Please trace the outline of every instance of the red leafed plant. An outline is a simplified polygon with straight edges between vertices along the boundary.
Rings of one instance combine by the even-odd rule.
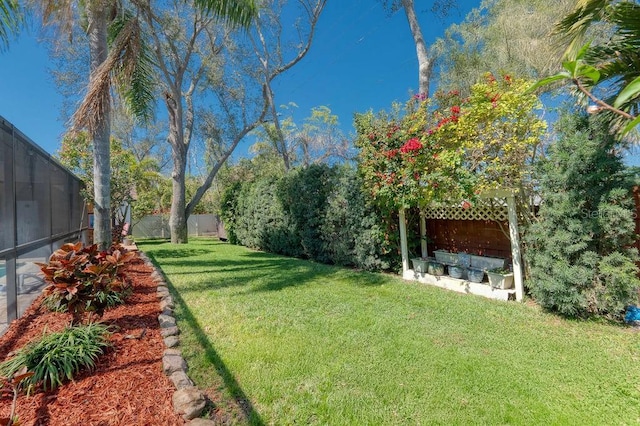
[[[39,263],[41,270],[48,285],[44,290],[46,306],[56,310],[71,312],[73,324],[81,323],[87,314],[103,315],[105,309],[123,302],[130,290],[130,285],[127,281],[122,271],[122,267],[135,257],[135,253],[127,251],[119,246],[114,246],[106,251],[99,251],[96,245],[86,246],[79,242],[65,244],[51,255],[47,264]]]

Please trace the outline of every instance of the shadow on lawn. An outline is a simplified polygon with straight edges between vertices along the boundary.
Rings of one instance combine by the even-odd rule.
[[[229,392],[234,399],[236,404],[240,409],[245,420],[251,425],[262,426],[265,424],[261,417],[254,407],[250,400],[244,392],[232,373],[227,367],[209,340],[209,339],[185,302],[180,295],[175,289],[169,278],[165,276],[166,281],[172,288],[172,295],[181,308],[184,319],[192,330],[199,344],[204,351],[207,361],[213,365],[220,376]]]
[[[255,265],[260,268],[262,277],[265,284],[253,288],[250,292],[278,291],[291,286],[300,286],[319,279],[328,281],[346,278],[359,286],[375,286],[383,284],[387,280],[383,275],[366,272],[357,273],[353,270],[343,267],[276,255],[262,252],[249,252],[243,255],[250,259],[243,264]],[[255,271],[250,274],[255,277]]]
[[[190,282],[187,289],[182,287],[181,291],[196,291],[219,289],[233,287],[245,287],[247,293],[279,291],[289,287],[301,286],[320,279],[328,281],[349,275],[348,279],[358,286],[379,286],[388,280],[381,274],[363,272],[356,275],[354,270],[336,266],[330,265],[258,251],[248,251],[241,254],[241,260],[219,259],[208,249],[180,248],[173,247],[165,249],[154,249],[147,253],[156,264],[181,266],[182,271],[171,272],[172,275],[195,276],[211,274],[211,276],[195,282]],[[192,256],[199,256],[207,253],[212,253],[207,258],[187,259]]]

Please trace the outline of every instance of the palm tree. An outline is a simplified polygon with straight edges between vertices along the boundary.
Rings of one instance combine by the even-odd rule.
[[[574,10],[557,24],[556,31],[560,36],[560,40],[567,44],[566,58],[576,59],[593,68],[578,66],[572,76],[577,87],[597,104],[596,110],[601,109],[607,112],[613,127],[628,130],[639,122],[638,114],[640,106],[640,4],[634,0],[579,0]],[[588,47],[583,46],[590,33],[595,27],[601,27],[606,35],[604,42]],[[592,95],[597,88],[603,91],[601,98]]]
[[[77,7],[82,7],[87,21],[83,23],[89,41],[90,61],[90,73],[87,93],[73,118],[74,129],[87,129],[94,144],[94,240],[101,248],[105,248],[111,243],[110,190],[110,156],[111,88],[116,87],[133,114],[144,119],[149,116],[153,101],[151,86],[152,77],[150,56],[145,48],[141,27],[137,19],[123,8],[123,2],[116,0],[55,1],[51,0],[31,0],[40,7],[44,23],[55,21],[60,28],[69,30],[73,24],[77,15],[73,10]],[[258,12],[254,0],[193,0],[193,4],[225,22],[235,25],[247,26]],[[134,0],[133,5],[138,8],[152,8],[150,0]],[[1,4],[13,4],[13,0],[0,0]]]

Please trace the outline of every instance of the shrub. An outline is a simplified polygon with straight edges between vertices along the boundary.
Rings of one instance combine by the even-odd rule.
[[[241,182],[234,182],[224,190],[221,200],[221,217],[223,221],[228,240],[231,244],[242,244],[238,241],[237,232],[237,219],[241,213],[238,206],[240,191],[241,193],[242,186]]]
[[[45,391],[49,389],[53,389],[62,384],[64,380],[72,380],[73,376],[83,369],[91,369],[95,367],[95,361],[110,344],[108,339],[109,333],[106,326],[98,323],[93,323],[88,325],[69,327],[61,332],[45,335],[38,341],[28,344],[17,352],[13,358],[0,363],[0,375],[10,377],[25,367],[32,374],[24,378],[23,386],[34,386],[41,383]]]
[[[300,252],[298,256],[317,260],[325,263],[329,261],[329,257],[324,248],[321,236],[321,227],[327,204],[327,199],[332,189],[334,170],[325,164],[315,164],[308,167],[294,170],[281,179],[278,186],[278,197],[287,214],[290,221],[291,231],[299,241]]]
[[[56,311],[69,311],[73,316],[73,323],[81,322],[86,312],[102,316],[104,310],[118,304],[123,303],[130,290],[130,286],[122,271],[123,266],[135,257],[135,253],[114,247],[107,251],[99,251],[96,245],[85,247],[80,243],[73,244],[69,243],[62,246],[52,254],[47,264],[39,264],[45,279],[49,284],[44,290],[45,298],[44,305]]]
[[[249,247],[292,256],[300,256],[299,241],[292,232],[283,207],[277,195],[277,188],[278,180],[274,178],[266,178],[246,185],[241,193],[242,198],[238,203],[244,213],[238,218],[238,237],[243,244]]]
[[[397,252],[393,247],[397,238],[397,226],[390,226],[385,216],[362,189],[362,181],[353,167],[345,166],[315,165],[294,170],[281,178],[268,177],[231,185],[225,192],[222,208],[222,215],[230,242],[289,256],[308,258],[319,261],[372,270],[386,269],[399,263]],[[390,214],[391,221],[398,221]]]
[[[379,211],[365,194],[362,188],[362,180],[358,175],[356,170],[348,166],[336,167],[332,191],[327,200],[326,210],[322,220],[321,235],[328,258],[333,263],[346,266],[353,266],[367,270],[375,270],[386,269],[390,268],[390,245],[384,231],[384,220]]]
[[[638,259],[637,249],[631,247],[635,240],[634,205],[631,195],[632,182],[616,148],[616,142],[602,125],[585,117],[565,114],[558,122],[559,140],[549,148],[548,159],[542,163],[540,187],[543,199],[539,214],[539,221],[533,224],[527,232],[527,259],[530,265],[531,277],[529,284],[530,292],[542,306],[568,316],[583,317],[594,315],[620,319],[626,306],[634,301],[640,284],[635,263]]]

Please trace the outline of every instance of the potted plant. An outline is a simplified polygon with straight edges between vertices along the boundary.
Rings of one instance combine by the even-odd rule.
[[[480,269],[470,268],[468,270],[468,277],[469,281],[477,283],[481,283],[483,281],[484,277],[484,271]]]
[[[514,281],[514,274],[510,270],[503,268],[498,268],[487,271],[487,275],[489,280],[489,283],[492,288],[505,289],[509,289],[513,287]]]

